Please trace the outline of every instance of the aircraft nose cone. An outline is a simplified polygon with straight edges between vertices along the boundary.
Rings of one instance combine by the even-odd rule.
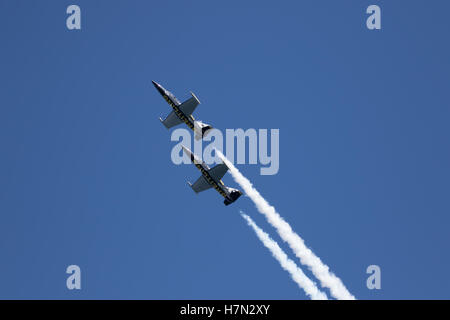
[[[160,94],[164,96],[165,95],[165,91],[163,87],[159,84],[156,82],[152,80],[152,82],[153,84]]]
[[[188,149],[184,146],[182,144],[182,148],[186,154],[190,154],[191,153],[189,149]]]

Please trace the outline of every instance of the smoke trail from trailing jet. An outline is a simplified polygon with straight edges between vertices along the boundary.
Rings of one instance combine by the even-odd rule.
[[[328,266],[323,263],[305,244],[302,238],[294,232],[288,223],[276,212],[275,208],[268,203],[253,186],[249,180],[241,174],[237,168],[218,150],[216,149],[217,154],[228,167],[234,179],[244,190],[254,203],[260,213],[264,214],[269,223],[275,228],[280,236],[291,248],[302,264],[307,265],[314,275],[320,282],[322,286],[329,288],[332,296],[338,299],[347,300],[356,299],[346,288],[340,279],[331,272]]]
[[[270,250],[273,256],[280,264],[284,270],[288,271],[292,278],[297,284],[301,288],[302,288],[309,297],[314,300],[327,300],[326,294],[318,289],[315,283],[305,275],[301,269],[297,266],[295,262],[288,258],[286,254],[273,239],[271,239],[269,235],[256,225],[254,221],[247,215],[241,211],[242,216],[252,228],[261,242],[265,245],[264,246]]]

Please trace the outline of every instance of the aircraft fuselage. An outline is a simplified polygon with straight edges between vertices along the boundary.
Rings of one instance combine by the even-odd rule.
[[[211,184],[213,188],[221,194],[224,198],[228,198],[228,192],[222,184],[217,182],[216,180],[211,177],[208,171],[209,169],[205,164],[201,163],[199,163],[193,159],[192,160],[193,156],[191,156],[191,159],[194,164],[200,171],[207,182]]]
[[[190,129],[194,131],[195,125],[194,127],[194,122],[195,120],[192,115],[187,116],[181,111],[179,107],[180,103],[173,94],[169,92],[160,85],[157,83],[153,81],[153,83],[156,88],[166,101],[173,109],[175,114],[177,115],[179,119],[185,123]]]

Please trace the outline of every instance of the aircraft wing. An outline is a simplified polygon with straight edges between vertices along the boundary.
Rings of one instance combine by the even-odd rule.
[[[195,183],[191,185],[191,188],[197,193],[207,190],[213,187],[212,186],[212,185],[208,183],[204,177],[205,176],[200,176],[200,177]]]
[[[209,170],[209,173],[211,177],[217,181],[221,180],[225,174],[228,170],[228,167],[223,163],[221,164],[219,164]]]
[[[179,107],[182,112],[187,116],[190,116],[194,111],[200,102],[199,101],[195,95],[191,92],[192,97],[189,99],[183,102]]]
[[[160,117],[160,120],[165,126],[168,129],[182,123],[183,121],[176,115],[174,111],[172,111],[167,117],[164,121]]]

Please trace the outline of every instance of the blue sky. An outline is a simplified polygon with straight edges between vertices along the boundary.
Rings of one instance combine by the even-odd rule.
[[[158,117],[168,115],[169,107],[150,84],[155,79],[184,101],[193,90],[202,102],[193,116],[221,128],[280,128],[280,170],[276,176],[260,176],[258,164],[237,166],[358,299],[448,299],[450,179],[449,125],[450,82],[448,1],[154,1],[4,1],[0,2],[0,149],[0,298],[81,299],[301,299],[307,298],[266,250],[240,216],[240,208],[248,214],[284,248],[291,258],[296,258],[245,196],[226,208],[214,190],[195,195],[185,182],[195,180],[199,173],[192,165],[175,166],[170,159],[170,133],[159,122]],[[382,11],[382,30],[370,32],[365,25],[367,6],[378,3]],[[66,30],[66,6],[76,3],[81,7],[82,30]],[[66,288],[66,266],[78,264],[82,272],[82,289],[70,291]],[[373,264],[381,266],[381,290],[366,289],[366,268]],[[223,180],[232,187],[238,187],[229,174]]]

